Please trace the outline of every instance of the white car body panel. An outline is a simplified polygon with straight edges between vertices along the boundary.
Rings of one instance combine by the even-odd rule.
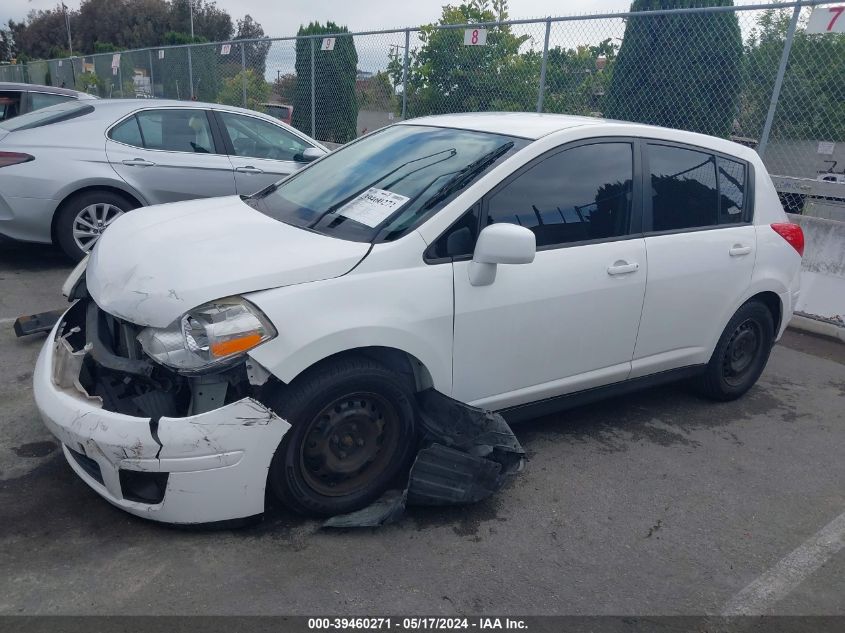
[[[330,278],[346,273],[366,255],[370,245],[331,238],[292,227],[253,210],[236,196],[209,200],[194,200],[178,205],[160,205],[125,214],[113,223],[91,256],[87,277],[89,292],[99,306],[110,313],[140,325],[166,327],[190,309],[212,300],[235,294]],[[139,231],[153,232],[163,237],[155,240],[137,240]]]
[[[250,351],[250,355],[284,382],[289,382],[306,369],[324,358],[350,349],[374,346],[393,348],[414,356],[426,368],[435,389],[446,394],[452,393],[452,336],[453,318],[452,273],[450,266],[428,266],[419,255],[426,245],[415,231],[395,242],[375,245],[372,251],[355,270],[345,276],[314,283],[296,285],[247,295],[248,299],[257,306],[277,324],[278,337]]]
[[[721,333],[734,311],[734,297],[741,296],[750,283],[753,271],[756,246],[755,228],[751,225],[645,237],[649,269],[648,282],[634,355],[632,378],[689,365],[707,363],[711,353],[710,342]],[[729,251],[735,246],[752,249],[745,255],[731,255]]]
[[[471,262],[454,263],[455,287],[454,398],[481,407],[499,409],[627,378],[634,349],[648,270],[642,238],[563,248],[549,249],[538,252],[533,263],[522,265],[499,265],[495,281],[490,286],[471,286],[467,269]],[[613,276],[608,274],[608,268],[620,260],[640,265],[636,272]]]
[[[317,363],[341,352],[363,348],[388,348],[408,355],[420,389],[428,386],[471,405],[500,410],[708,361],[728,320],[743,303],[760,292],[775,293],[781,302],[780,337],[798,298],[801,257],[769,224],[788,221],[763,165],[753,150],[725,141],[687,132],[593,119],[513,113],[433,117],[403,123],[507,133],[536,140],[492,168],[428,220],[396,241],[372,244],[335,239],[289,226],[252,209],[237,197],[193,201],[135,211],[116,221],[92,252],[87,271],[88,291],[102,310],[136,324],[164,328],[201,303],[235,294],[244,296],[269,318],[278,336],[250,350],[248,356],[278,380],[288,384]],[[535,158],[567,143],[594,137],[636,137],[685,143],[732,155],[749,162],[756,172],[753,223],[540,249],[530,264],[498,264],[492,284],[472,286],[469,260],[426,262],[422,254],[449,226],[506,177]],[[50,380],[55,331],[44,345],[35,373],[35,399],[48,427],[67,446],[79,448],[103,468],[104,485],[98,484],[67,454],[72,466],[88,484],[113,504],[150,519],[189,523],[247,516],[263,511],[264,486],[270,460],[288,424],[248,398],[193,418],[162,418],[157,429],[166,451],[148,437],[149,421],[103,410],[82,395],[57,388]],[[160,508],[125,501],[113,483],[118,468],[169,470],[173,484]],[[622,262],[638,266],[630,272],[611,276],[607,269]],[[135,439],[141,441],[136,455],[117,454],[118,449]],[[196,440],[210,430],[214,448]],[[256,423],[245,426],[230,422],[243,415]],[[730,255],[735,245],[748,251]]]

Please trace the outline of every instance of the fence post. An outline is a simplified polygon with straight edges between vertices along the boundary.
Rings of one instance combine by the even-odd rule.
[[[311,64],[311,79],[310,83],[311,95],[311,137],[316,139],[315,128],[315,42],[315,38],[310,38]]]
[[[787,66],[802,5],[795,5],[793,12],[788,28],[781,58],[764,126],[757,149],[758,155],[762,158],[765,153],[778,103],[786,68]]]
[[[409,49],[410,29],[405,29],[405,43],[403,67],[402,82],[403,87],[402,104],[402,114],[401,114],[403,121],[406,117],[407,107],[407,81],[409,66]]]
[[[190,44],[187,48],[188,65],[188,69],[190,89],[189,100],[192,100],[194,95],[194,88],[192,72],[192,61],[191,50],[192,48]]]
[[[149,49],[148,54],[150,73],[150,96],[155,97],[154,84],[154,80],[153,61],[151,49]]]
[[[245,44],[242,42],[240,47],[241,49],[242,78],[242,93],[243,107],[246,108],[247,106],[247,80],[246,71],[245,48]]]
[[[549,17],[546,21],[546,28],[545,33],[543,55],[541,65],[539,91],[538,89],[537,113],[541,113],[543,109],[547,62],[551,23],[551,18]]]

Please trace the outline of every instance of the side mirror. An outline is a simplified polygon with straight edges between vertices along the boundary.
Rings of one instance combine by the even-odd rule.
[[[306,162],[310,163],[320,158],[325,155],[325,152],[317,148],[313,147],[309,147],[304,150],[301,155],[301,162]]]
[[[536,252],[536,241],[534,233],[527,228],[514,224],[502,223],[488,226],[483,229],[478,238],[472,260],[469,267],[469,275],[470,283],[475,286],[488,285],[492,284],[495,279],[498,264],[525,264],[533,262]]]

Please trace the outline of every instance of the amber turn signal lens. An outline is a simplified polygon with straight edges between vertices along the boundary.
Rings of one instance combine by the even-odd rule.
[[[212,344],[210,350],[213,356],[218,357],[223,357],[248,350],[254,347],[260,343],[262,339],[261,334],[252,332],[246,335]]]

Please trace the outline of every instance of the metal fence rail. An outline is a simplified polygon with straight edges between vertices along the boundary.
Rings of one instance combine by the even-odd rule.
[[[170,46],[0,66],[0,80],[69,86],[105,97],[151,97],[218,102],[261,110],[268,102],[293,105],[293,124],[319,140],[341,143],[401,118],[451,112],[513,110],[605,116],[662,124],[728,137],[757,148],[782,190],[843,197],[838,185],[820,181],[825,173],[842,174],[845,164],[845,34],[809,34],[806,27],[812,9],[831,1],[806,0],[752,5],[554,17],[538,20],[520,20]]]

